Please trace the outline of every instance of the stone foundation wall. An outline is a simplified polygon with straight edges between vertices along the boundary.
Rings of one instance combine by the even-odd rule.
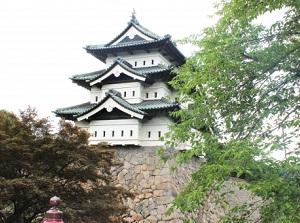
[[[124,201],[128,207],[128,212],[124,219],[127,222],[136,222],[141,223],[145,222],[154,223],[180,223],[187,219],[196,218],[196,222],[211,223],[218,222],[219,217],[225,214],[227,210],[220,206],[215,206],[214,201],[215,197],[211,196],[204,206],[199,208],[199,216],[187,216],[177,211],[168,216],[164,215],[171,203],[182,189],[190,180],[189,175],[200,166],[204,159],[198,158],[194,158],[188,163],[178,167],[173,172],[171,169],[175,162],[174,160],[170,160],[165,163],[157,156],[157,151],[160,147],[126,147],[115,148],[117,152],[117,159],[124,165],[112,170],[112,173],[115,179],[115,184],[124,188],[133,193],[134,197]],[[229,207],[236,204],[246,202],[250,199],[251,195],[245,191],[240,191],[233,181],[226,185],[225,190],[233,190],[237,193],[227,198],[230,202]],[[172,153],[171,149],[167,152]]]

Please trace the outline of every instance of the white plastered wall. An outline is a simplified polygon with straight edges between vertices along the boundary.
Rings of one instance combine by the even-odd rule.
[[[128,144],[133,145],[140,145],[140,136],[141,124],[138,119],[121,119],[119,120],[99,120],[91,121],[89,130],[91,134],[91,136],[89,140],[91,144],[96,144],[100,142],[107,142],[112,145],[124,145]]]
[[[121,57],[132,65],[133,68],[143,67],[147,67],[156,66],[159,64],[167,66],[171,65],[171,63],[163,57],[160,53],[156,52],[152,52],[146,53],[145,51],[142,51],[138,52],[134,52],[133,56],[127,53],[119,53],[117,56]],[[116,58],[116,57],[112,55],[108,57],[106,61],[107,66],[111,65],[114,61]]]
[[[143,94],[143,96],[144,100],[148,100],[159,99],[163,97],[173,99],[174,97],[173,93],[169,88],[166,83],[161,82],[161,80],[156,80],[156,82],[152,85],[148,87],[145,87]]]
[[[162,137],[167,131],[168,133],[168,126],[170,126],[173,122],[170,118],[163,116],[158,116],[154,118],[153,118],[150,120],[144,123],[143,122],[142,139],[142,146],[155,146],[164,145],[164,142],[160,141],[159,142],[159,137]]]
[[[123,99],[124,99],[130,103],[138,103],[142,101],[143,92],[144,90],[144,86],[142,86],[140,82],[130,82],[132,83],[128,83],[112,84],[104,85],[102,88],[102,98],[105,97],[105,93],[110,89],[113,89],[121,93]]]

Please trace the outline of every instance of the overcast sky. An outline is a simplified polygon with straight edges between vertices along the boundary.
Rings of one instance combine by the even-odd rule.
[[[209,0],[195,1],[154,0],[150,1],[132,0],[113,0],[107,1],[87,0],[10,0],[0,2],[0,26],[1,30],[0,41],[0,109],[4,109],[18,113],[19,109],[25,109],[30,105],[38,109],[40,117],[49,116],[56,121],[52,112],[56,108],[69,106],[89,101],[89,92],[85,89],[76,85],[69,79],[72,75],[90,72],[105,68],[104,64],[85,52],[83,48],[87,45],[107,43],[122,31],[126,27],[134,7],[137,19],[143,26],[160,35],[170,34],[173,39],[179,39],[194,33],[198,33],[205,27],[213,23],[208,17],[213,11],[213,1]],[[188,56],[189,50],[182,48],[184,54]]]

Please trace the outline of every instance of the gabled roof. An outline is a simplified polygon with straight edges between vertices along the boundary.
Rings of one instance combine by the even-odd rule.
[[[147,118],[148,114],[140,109],[133,106],[121,97],[121,95],[118,91],[110,89],[107,93],[106,91],[106,96],[98,103],[92,103],[94,104],[86,103],[74,106],[63,108],[57,109],[53,112],[58,116],[65,117],[70,117],[71,115],[73,120],[78,119],[82,119],[80,118],[84,116],[83,120],[84,118],[88,116],[88,117],[93,115],[97,109],[105,103],[110,99],[111,99],[126,110],[133,112],[131,115],[133,116],[133,115],[142,119],[145,115]]]
[[[95,77],[93,78],[89,81],[91,84],[98,79],[102,77],[106,74],[107,74],[114,68],[119,65],[121,67],[127,71],[131,73],[135,76],[137,76],[137,79],[144,81],[147,79],[149,79],[148,75],[146,73],[136,72],[133,68],[132,70],[132,65],[123,59],[119,57],[107,68],[107,69],[100,73]]]
[[[103,45],[106,46],[104,47],[110,46],[119,39],[132,27],[136,28],[139,31],[143,34],[154,40],[157,40],[162,38],[162,37],[154,33],[143,26],[135,19],[131,19],[130,23],[129,21],[127,27],[118,35],[112,40],[108,43]]]
[[[140,103],[136,103],[132,104],[129,103],[121,97],[121,94],[117,91],[112,89],[107,92],[105,97],[98,103],[90,104],[92,103],[86,103],[74,106],[63,108],[56,109],[54,112],[57,116],[64,117],[72,120],[81,119],[85,119],[85,117],[91,116],[102,106],[109,100],[112,100],[123,108],[136,114],[135,117],[143,118],[144,117],[149,117],[151,116],[147,113],[153,110],[166,110],[179,108],[179,104],[175,102],[171,102],[164,98],[152,100],[145,100]]]
[[[127,52],[131,53],[138,50],[144,50],[148,51],[152,49],[156,49],[171,57],[174,62],[175,60],[178,66],[179,66],[185,63],[185,58],[183,54],[178,50],[175,44],[171,42],[171,35],[160,36],[152,32],[146,28],[141,25],[136,19],[132,19],[127,26],[122,32],[109,42],[105,44],[97,45],[88,45],[85,47],[86,51],[98,59],[105,63],[109,53],[110,54],[117,55],[118,53]],[[141,36],[137,34],[131,38],[125,35],[131,28],[135,28],[139,33],[140,31]]]
[[[151,83],[155,80],[153,80],[155,74],[157,74],[165,72],[170,72],[172,69],[172,67],[167,67],[160,65],[156,66],[146,67],[132,68],[132,65],[120,57],[119,57],[106,69],[105,69],[89,73],[75,75],[69,79],[81,86],[85,87],[89,89],[92,84],[93,86],[93,82],[100,78],[102,78],[107,74],[114,68],[119,65],[120,67],[134,75],[138,80],[148,82],[146,83]]]

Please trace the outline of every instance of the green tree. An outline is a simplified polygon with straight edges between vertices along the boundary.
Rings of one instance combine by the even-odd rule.
[[[114,164],[114,152],[99,146],[88,146],[89,133],[61,119],[57,133],[51,132],[51,122],[47,119],[38,119],[35,109],[29,108],[18,115],[3,110],[0,110],[0,222],[13,223],[24,223],[35,222],[36,217],[49,209],[49,199],[54,195],[59,196],[62,200],[60,208],[64,213],[64,219],[68,222],[112,222],[114,217],[119,216],[124,210],[120,196],[126,194],[121,190],[110,185],[111,180],[110,169]]]
[[[177,154],[177,161],[181,163],[194,156],[205,155],[206,161],[199,170],[192,175],[192,181],[176,199],[173,208],[179,208],[184,211],[194,211],[204,203],[210,193],[219,191],[223,184],[230,176],[243,177],[246,181],[240,185],[264,200],[260,205],[261,215],[260,222],[300,222],[300,179],[299,146],[300,122],[299,118],[300,78],[300,1],[290,0],[222,0],[217,5],[218,22],[214,25],[204,29],[200,35],[193,35],[180,42],[192,44],[199,48],[186,61],[185,65],[175,70],[176,76],[170,83],[179,93],[178,97],[182,105],[187,105],[181,110],[173,113],[180,121],[172,126],[170,131],[166,136],[169,145],[175,147],[180,143],[189,142],[191,150]],[[249,218],[249,206],[237,207],[233,208],[231,212],[238,211],[243,214],[237,216],[233,212],[223,218],[223,222],[247,222]],[[284,11],[284,17],[270,25],[262,25],[257,21],[267,14],[279,11]],[[221,199],[221,203],[225,205],[226,201]],[[278,154],[282,154],[282,158],[278,159]]]

